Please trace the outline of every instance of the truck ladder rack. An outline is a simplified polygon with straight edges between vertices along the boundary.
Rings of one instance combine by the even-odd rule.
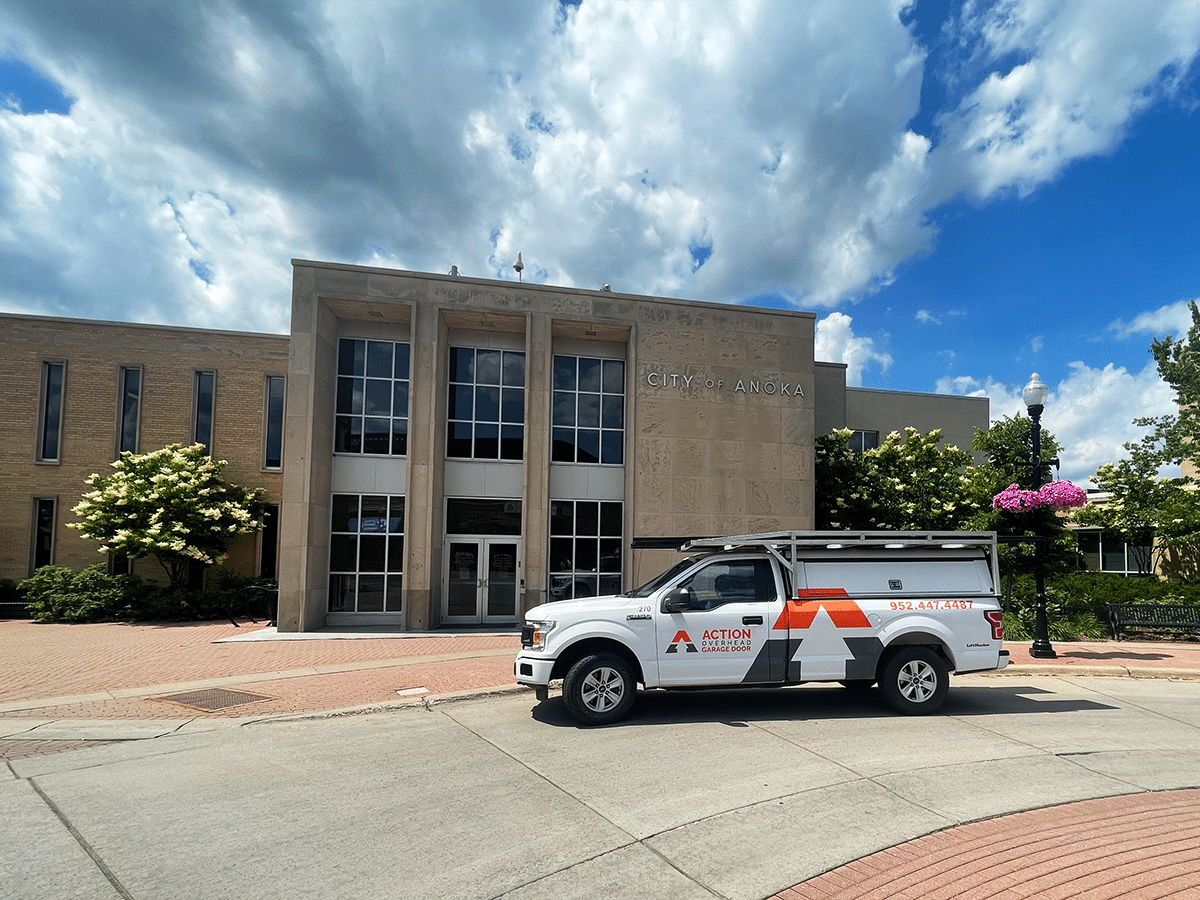
[[[837,551],[873,548],[892,550],[907,549],[960,549],[974,547],[985,551],[992,573],[992,583],[998,589],[999,582],[997,536],[993,532],[925,531],[789,531],[688,539],[679,547],[680,551],[756,550],[768,552],[796,573],[797,549],[820,549]]]

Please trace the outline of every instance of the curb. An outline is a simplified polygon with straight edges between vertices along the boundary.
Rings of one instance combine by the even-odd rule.
[[[1020,663],[1011,663],[1005,669],[993,672],[971,673],[994,677],[1028,676],[1035,675],[1124,677],[1149,680],[1155,679],[1176,680],[1200,680],[1200,671],[1189,669],[1179,669],[1115,666],[1087,666],[1041,665],[1021,667]]]
[[[424,695],[419,698],[295,714],[287,713],[241,721],[240,725],[254,725],[321,720],[416,708],[430,709],[439,705],[475,699],[524,693],[533,694],[533,688],[514,683],[490,688],[476,688],[438,694]]]

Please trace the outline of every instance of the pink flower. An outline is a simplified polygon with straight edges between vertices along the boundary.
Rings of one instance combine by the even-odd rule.
[[[1042,498],[1045,505],[1057,510],[1062,510],[1085,505],[1087,501],[1086,491],[1069,482],[1063,481],[1054,481],[1043,486],[1038,493]]]
[[[1048,508],[1058,511],[1085,505],[1087,498],[1084,490],[1067,481],[1056,481],[1043,485],[1037,492],[1022,489],[1016,484],[1012,484],[994,497],[993,508],[1013,512],[1022,512],[1042,508]]]

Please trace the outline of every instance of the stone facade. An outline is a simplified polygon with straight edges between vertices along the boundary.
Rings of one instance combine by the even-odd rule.
[[[595,498],[622,502],[624,546],[641,537],[723,534],[812,527],[814,412],[813,314],[340,265],[296,260],[294,277],[279,617],[281,630],[321,628],[329,619],[330,496],[340,491],[402,494],[406,499],[403,611],[369,620],[415,630],[437,627],[447,614],[447,500],[475,487],[480,496],[520,499],[521,593],[514,616],[547,599],[549,509],[552,501]],[[373,337],[407,342],[412,351],[408,456],[402,461],[348,459],[332,452],[338,340]],[[448,352],[456,344],[519,350],[526,356],[523,458],[515,463],[449,460],[446,453]],[[551,460],[553,358],[557,353],[620,359],[625,364],[625,450],[621,466],[563,464]],[[626,554],[621,565],[625,587],[651,577],[668,554],[647,549]]]

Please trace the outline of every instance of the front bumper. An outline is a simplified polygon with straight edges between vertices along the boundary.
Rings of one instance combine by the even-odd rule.
[[[555,660],[521,650],[514,661],[514,674],[518,683],[537,687],[544,687],[549,683]]]

